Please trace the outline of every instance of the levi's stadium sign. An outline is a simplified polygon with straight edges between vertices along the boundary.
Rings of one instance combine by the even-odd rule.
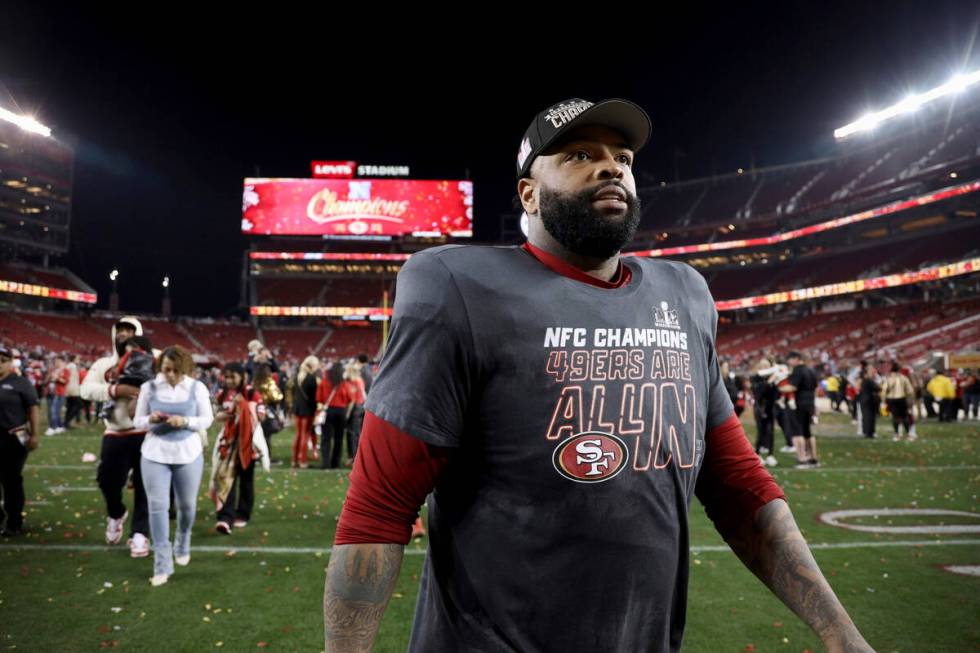
[[[460,180],[329,179],[246,178],[244,183],[242,233],[253,235],[360,236],[447,235],[457,237],[472,237],[473,197],[473,182]]]
[[[364,164],[358,165],[356,161],[311,161],[312,178],[333,179],[350,179],[356,177],[409,177],[411,167],[403,165],[380,165]]]

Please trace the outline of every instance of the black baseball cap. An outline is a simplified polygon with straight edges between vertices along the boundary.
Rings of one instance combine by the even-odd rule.
[[[637,152],[649,141],[652,129],[651,121],[647,113],[635,103],[621,99],[610,99],[595,103],[574,97],[550,106],[538,114],[530,124],[521,142],[517,158],[517,178],[526,177],[534,159],[570,130],[586,126],[597,125],[608,127],[620,133],[632,151]]]
[[[16,357],[14,354],[13,350],[5,345],[0,344],[0,355],[12,359]]]

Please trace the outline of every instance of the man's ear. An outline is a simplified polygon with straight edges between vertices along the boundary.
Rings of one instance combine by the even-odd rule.
[[[529,215],[537,214],[538,210],[538,200],[537,193],[538,183],[535,179],[528,177],[523,177],[518,182],[517,189],[518,195],[525,212]]]

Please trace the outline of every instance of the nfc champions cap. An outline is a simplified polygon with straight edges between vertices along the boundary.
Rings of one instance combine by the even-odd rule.
[[[537,115],[528,128],[521,143],[517,158],[517,178],[526,177],[533,160],[570,130],[586,126],[598,125],[608,127],[618,132],[625,138],[630,149],[637,152],[648,142],[652,129],[650,118],[644,110],[634,103],[620,99],[611,99],[596,103],[577,98],[563,101],[549,107]]]

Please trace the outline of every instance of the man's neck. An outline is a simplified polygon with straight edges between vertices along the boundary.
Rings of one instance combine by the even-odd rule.
[[[552,235],[543,228],[539,230],[532,230],[529,234],[528,239],[531,245],[563,260],[590,276],[606,282],[612,281],[618,272],[620,255],[618,252],[608,259],[598,259],[593,257],[585,256],[572,252],[559,243]]]

